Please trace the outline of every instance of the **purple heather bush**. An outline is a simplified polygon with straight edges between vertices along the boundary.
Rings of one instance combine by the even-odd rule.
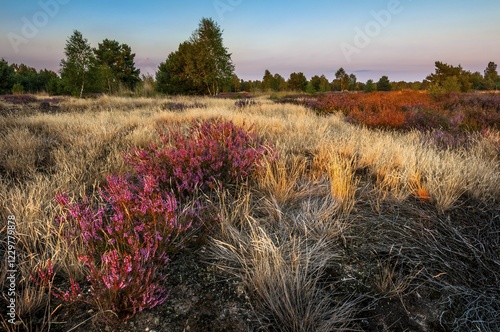
[[[182,238],[190,235],[193,225],[208,225],[207,221],[197,222],[208,215],[209,202],[200,200],[214,189],[219,189],[245,181],[257,167],[260,159],[267,150],[262,147],[261,142],[256,136],[231,123],[217,119],[194,123],[185,135],[180,131],[174,131],[170,135],[162,134],[163,145],[151,145],[144,149],[137,148],[126,154],[125,159],[132,167],[134,172],[121,176],[109,175],[105,185],[97,191],[96,199],[93,203],[86,196],[79,202],[73,202],[67,194],[57,195],[56,199],[65,212],[56,221],[65,227],[66,237],[70,243],[76,238],[82,242],[85,252],[78,257],[87,269],[87,281],[90,285],[90,293],[84,293],[79,283],[70,278],[70,290],[64,291],[52,285],[54,276],[51,262],[47,262],[47,270],[40,270],[32,278],[41,285],[50,289],[53,295],[67,302],[86,302],[106,312],[112,311],[119,320],[126,320],[142,310],[153,307],[164,302],[167,297],[166,276],[163,269],[169,261],[169,257],[181,249]]]
[[[133,150],[125,156],[126,161],[133,166],[135,173],[149,175],[159,180],[160,187],[171,190],[181,199],[189,197],[198,190],[206,193],[211,190],[238,183],[246,179],[258,166],[260,160],[266,151],[259,138],[248,130],[238,127],[231,122],[214,119],[196,123],[185,134],[180,130],[174,130],[168,134],[162,133],[162,139],[163,145],[151,145],[146,148]]]
[[[149,176],[133,178],[109,176],[105,187],[99,191],[100,204],[92,205],[86,197],[82,203],[72,203],[68,195],[60,194],[55,198],[67,213],[59,217],[57,222],[66,224],[68,241],[79,235],[86,251],[78,259],[87,267],[87,280],[91,287],[89,294],[81,293],[81,287],[74,280],[70,280],[71,291],[63,291],[52,288],[52,293],[57,297],[69,302],[82,301],[103,309],[113,311],[121,321],[131,317],[137,312],[153,307],[164,302],[167,296],[167,291],[164,285],[167,276],[160,269],[168,263],[168,254],[174,245],[172,241],[173,237],[189,229],[192,222],[179,214],[176,197],[171,193],[160,192],[156,180]],[[44,271],[40,276],[41,283],[46,285],[51,276]]]
[[[27,104],[32,103],[37,101],[37,99],[35,96],[27,94],[15,94],[13,95],[4,95],[0,96],[0,98],[4,99],[6,102],[14,104]]]
[[[420,131],[426,131],[434,129],[443,130],[449,130],[451,125],[449,120],[446,116],[435,110],[430,109],[421,107],[411,107],[406,112],[406,120],[405,127],[409,129],[416,129]]]
[[[422,137],[422,142],[425,144],[431,144],[439,148],[444,150],[449,149],[454,149],[461,148],[468,149],[472,147],[474,142],[474,137],[477,137],[471,133],[466,133],[462,131],[447,131],[439,129],[435,129],[425,133]]]

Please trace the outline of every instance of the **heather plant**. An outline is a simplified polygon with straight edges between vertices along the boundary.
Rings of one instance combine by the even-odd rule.
[[[239,330],[339,330],[343,324],[349,330],[499,330],[498,305],[498,224],[500,133],[491,127],[478,133],[464,132],[472,138],[470,149],[442,150],[422,138],[426,133],[415,130],[404,132],[381,131],[346,124],[342,115],[318,116],[303,106],[275,104],[264,97],[255,98],[259,104],[238,111],[233,100],[186,97],[135,99],[104,96],[98,99],[63,99],[60,114],[41,114],[36,108],[42,99],[35,104],[16,107],[1,101],[8,110],[34,110],[0,118],[0,128],[7,128],[7,135],[0,135],[4,147],[10,148],[9,165],[23,165],[41,151],[45,157],[21,177],[0,176],[0,228],[6,227],[7,216],[13,214],[19,222],[17,248],[19,265],[15,325],[0,320],[0,328],[7,331],[29,330],[76,331],[155,329],[183,330],[189,324],[192,330],[214,329]],[[174,131],[187,138],[193,128],[192,119],[206,119],[218,116],[240,123],[255,123],[255,131],[280,148],[280,158],[274,161],[264,155],[262,166],[247,185],[213,194],[210,189],[194,191],[198,199],[187,193],[181,199],[175,191],[173,177],[165,182],[136,173],[123,162],[122,154],[126,146],[146,147],[154,140],[163,151],[176,146]],[[128,218],[127,211],[148,224],[154,219],[149,210],[139,216],[141,196],[155,202],[166,195],[177,199],[176,217],[183,225],[193,222],[189,230],[171,233],[170,241],[148,242],[158,247],[150,257],[158,257],[163,249],[170,260],[161,266],[139,258],[128,241],[112,239],[105,230],[96,233],[109,241],[95,241],[95,255],[89,255],[78,221],[67,214],[79,205],[92,222],[85,224],[90,238],[100,222],[114,228],[114,204]],[[315,164],[323,150],[348,162],[352,176],[348,208],[339,213],[339,194],[344,174],[329,171],[342,171],[331,158]],[[155,305],[142,299],[151,283],[162,286],[167,300],[153,311],[139,313],[141,307]],[[219,216],[202,249],[186,255],[200,237],[196,226],[213,214]],[[136,313],[129,323],[118,326],[93,325],[89,317],[131,316]],[[35,286],[29,276],[41,266],[40,277],[53,293],[78,303],[64,306],[46,290]],[[452,117],[450,128],[459,132],[466,115],[464,106],[441,113]],[[179,112],[165,111],[163,104],[170,101],[191,105],[199,101],[208,106]],[[74,198],[61,214],[53,196],[64,187]],[[116,197],[131,195],[122,206],[106,201],[113,191]],[[162,126],[178,129],[166,132],[163,144],[153,129]],[[407,103],[403,113],[434,107]],[[198,204],[210,204],[205,195],[213,204],[210,211],[198,210]],[[151,195],[146,195],[147,182],[156,183]],[[220,266],[227,273],[216,277],[214,267]],[[218,248],[216,260],[209,260],[212,247]],[[78,192],[94,193],[85,202]],[[103,183],[101,190],[92,190],[91,183]],[[107,182],[105,174],[123,174]],[[141,269],[149,272],[149,278],[137,273]],[[62,219],[60,225],[53,222],[59,214]],[[26,144],[36,140],[38,149]],[[8,298],[0,299],[5,309]],[[175,293],[186,299],[172,299]],[[168,270],[168,280],[160,280]],[[3,283],[4,294],[10,285]],[[6,276],[6,264],[0,274]],[[84,279],[89,276],[96,286]],[[114,182],[115,191],[107,187]],[[124,286],[132,281],[136,287]]]
[[[247,98],[240,98],[235,102],[235,106],[238,108],[243,108],[245,107],[258,105],[258,101],[257,103],[255,100]]]
[[[447,131],[440,129],[436,129],[429,131],[423,135],[421,141],[425,144],[431,144],[442,150],[451,149],[457,149],[459,148],[468,149],[472,146],[474,141],[475,135],[465,133],[461,131]]]
[[[198,190],[206,193],[215,189],[221,189],[223,184],[227,186],[243,181],[255,170],[259,163],[261,158],[267,151],[255,134],[237,126],[232,123],[214,119],[196,123],[184,133],[180,130],[173,130],[170,134],[162,133],[162,145],[153,144],[145,148],[137,148],[126,154],[125,158],[138,174],[150,175],[159,180],[159,186],[173,191],[180,200],[191,196]]]
[[[433,97],[431,94],[414,91],[395,91],[393,92],[380,92],[365,94],[344,93],[326,94],[316,97],[287,96],[277,100],[277,102],[299,104],[313,109],[320,114],[329,114],[335,112],[340,112],[344,114],[348,122],[365,125],[371,128],[398,129],[416,129],[420,131],[438,130],[474,132],[490,128],[496,129],[500,128],[500,97],[495,94],[458,94],[454,93],[442,94]]]
[[[35,96],[27,94],[14,94],[10,95],[4,95],[0,97],[3,99],[7,102],[13,104],[27,104],[32,103],[37,101],[37,99]]]
[[[124,320],[147,308],[153,307],[164,302],[167,296],[167,291],[164,285],[166,276],[160,268],[169,262],[168,254],[175,247],[174,238],[191,227],[191,221],[178,211],[177,201],[173,194],[160,191],[156,179],[150,176],[140,177],[131,177],[109,176],[105,187],[99,191],[97,204],[93,204],[86,196],[81,203],[71,201],[68,195],[61,194],[56,197],[57,202],[65,209],[66,213],[58,218],[57,223],[67,224],[66,239],[72,242],[76,238],[83,242],[85,253],[79,256],[79,260],[87,267],[87,280],[91,287],[89,293],[82,292],[82,288],[75,280],[70,279],[71,290],[52,289],[53,295],[67,302],[86,302],[106,312],[112,311],[119,320]],[[49,287],[53,276],[51,264],[46,271],[41,271],[35,278],[43,285]]]
[[[181,102],[176,102],[170,101],[161,105],[161,108],[164,109],[168,110],[172,112],[182,112],[186,110],[186,109],[199,108],[204,108],[207,106],[204,104],[199,102],[195,102],[192,104],[188,104]]]
[[[50,289],[54,296],[66,302],[86,302],[100,309],[104,313],[113,312],[119,320],[126,320],[142,310],[153,307],[164,302],[168,292],[164,285],[166,276],[162,269],[169,261],[169,257],[180,249],[183,237],[189,236],[189,231],[196,222],[210,208],[209,203],[198,200],[198,191],[208,191],[212,189],[222,189],[222,185],[234,184],[248,177],[265,151],[257,137],[236,126],[231,122],[213,120],[195,123],[185,136],[179,130],[162,137],[163,145],[152,145],[144,149],[136,149],[125,155],[125,160],[134,168],[134,173],[121,176],[112,175],[107,177],[107,184],[97,191],[94,201],[85,196],[81,202],[72,202],[67,194],[59,194],[56,199],[66,212],[56,220],[59,224],[66,225],[66,238],[70,243],[78,238],[86,252],[78,257],[87,269],[87,279],[91,290],[86,294],[77,281],[70,279],[70,290],[65,291],[52,287],[53,273],[51,262],[47,262],[47,267],[33,276],[36,282]]]
[[[416,129],[420,131],[426,131],[434,129],[438,129],[445,130],[450,129],[454,122],[440,112],[426,108],[421,108],[417,107],[407,111],[406,116],[406,127],[410,129]],[[458,117],[452,120],[458,120]]]

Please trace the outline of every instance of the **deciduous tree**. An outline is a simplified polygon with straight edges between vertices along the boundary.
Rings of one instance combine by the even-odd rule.
[[[347,89],[349,85],[349,76],[344,69],[344,68],[340,67],[336,72],[335,75],[334,86],[336,90],[343,91]]]
[[[65,59],[61,60],[61,76],[66,87],[70,90],[72,94],[82,97],[84,90],[91,80],[97,68],[93,50],[88,41],[79,31],[75,30],[67,41],[64,52],[66,57]]]
[[[169,54],[165,62],[161,63],[156,74],[157,84],[157,90],[161,92],[172,94],[182,94],[205,93],[211,95],[217,95],[221,89],[231,83],[234,71],[234,66],[232,63],[231,56],[223,44],[222,31],[218,25],[211,19],[203,18],[200,22],[199,27],[193,33],[190,39],[179,45],[178,50]]]
[[[222,30],[216,22],[209,18],[203,18],[200,22],[198,28],[193,33],[189,41],[193,46],[193,51],[192,56],[188,58],[187,73],[192,78],[195,83],[203,85],[209,95],[217,95],[224,83],[231,80],[234,70],[234,66],[231,59],[231,55],[223,45]]]

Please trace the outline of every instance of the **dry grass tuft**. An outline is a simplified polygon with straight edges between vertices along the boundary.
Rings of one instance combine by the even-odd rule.
[[[337,240],[342,232],[338,229],[338,223],[333,222],[329,206],[325,204],[312,208],[313,203],[301,205],[301,213],[280,211],[266,211],[269,216],[257,219],[250,214],[256,210],[248,205],[253,199],[247,196],[239,202],[224,205],[220,236],[213,240],[212,253],[217,259],[218,267],[241,280],[254,301],[256,313],[263,326],[279,326],[281,331],[315,331],[348,330],[352,326],[357,300],[340,296],[342,300],[338,301],[334,283],[326,284],[324,280],[327,267],[340,259],[336,250]],[[279,224],[265,220],[277,214],[282,216]],[[235,206],[240,209],[235,213]],[[265,212],[259,209],[260,214]]]
[[[347,157],[343,156],[336,152],[330,147],[322,145],[313,160],[313,173],[316,178],[320,178],[326,174],[329,181],[331,194],[337,202],[339,212],[345,214],[349,214],[354,206],[355,202],[355,194],[359,184],[359,179],[355,177],[355,172],[357,161],[355,156]]]

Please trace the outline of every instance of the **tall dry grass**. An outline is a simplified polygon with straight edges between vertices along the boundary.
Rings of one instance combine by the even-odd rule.
[[[443,150],[433,145],[424,145],[418,132],[399,133],[370,130],[348,124],[338,115],[320,117],[301,106],[278,104],[259,96],[256,104],[238,108],[232,100],[184,97],[132,99],[105,96],[94,100],[65,99],[60,102],[59,111],[51,114],[35,112],[0,117],[0,228],[5,235],[7,215],[14,214],[17,221],[19,281],[19,330],[28,326],[34,315],[44,312],[46,327],[50,322],[50,313],[55,313],[46,294],[31,282],[30,274],[51,258],[61,275],[83,278],[82,267],[77,261],[78,247],[71,247],[59,236],[60,230],[54,220],[59,212],[54,200],[55,193],[66,191],[76,195],[92,193],[108,174],[126,172],[121,153],[131,146],[144,146],[158,139],[157,130],[187,126],[192,120],[220,117],[240,125],[253,123],[253,130],[278,150],[278,158],[265,159],[258,175],[237,197],[221,193],[220,202],[221,224],[210,245],[217,266],[242,281],[254,304],[256,315],[263,326],[278,326],[281,331],[328,331],[362,327],[357,319],[362,313],[367,298],[359,295],[360,289],[367,292],[367,297],[403,297],[415,291],[415,282],[425,283],[434,280],[436,287],[445,287],[432,278],[447,267],[443,260],[452,253],[439,251],[447,237],[454,239],[461,236],[472,243],[474,255],[481,255],[478,248],[491,245],[469,235],[454,234],[445,220],[461,213],[466,200],[474,200],[495,219],[494,207],[500,203],[500,161],[498,157],[498,133],[492,132],[478,139],[473,149]],[[427,267],[423,253],[404,248],[417,248],[417,234],[410,227],[421,231],[432,257]],[[490,268],[495,261],[491,250],[487,258],[478,260]],[[484,302],[491,298],[474,297],[477,292],[457,293]],[[1,279],[4,288],[6,268],[2,264]],[[189,105],[181,110],[175,108],[177,104]],[[455,325],[468,326],[457,318]],[[490,225],[492,233],[499,229]]]

